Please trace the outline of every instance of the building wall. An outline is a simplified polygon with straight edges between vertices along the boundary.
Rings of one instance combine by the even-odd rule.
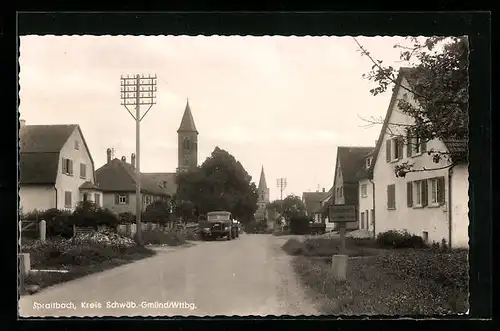
[[[468,247],[469,236],[468,235],[469,218],[468,214],[469,210],[468,205],[469,201],[468,188],[469,190],[468,171],[468,164],[458,165],[453,168],[452,181],[452,194],[451,198],[452,204],[452,247]]]
[[[22,185],[19,190],[20,208],[24,214],[35,210],[42,211],[56,207],[56,192],[54,186],[48,185]]]
[[[105,192],[103,195],[103,207],[108,209],[118,214],[127,212],[131,213],[135,215],[136,213],[136,193],[120,193],[118,194],[128,195],[128,203],[124,204],[116,204],[116,194],[119,193],[111,192]],[[142,194],[142,210],[145,210],[148,204],[147,201],[148,197],[149,197],[150,204],[153,200],[160,199],[160,197],[147,194]]]
[[[386,140],[392,138],[386,133],[383,138],[374,169],[375,193],[376,233],[384,232],[390,230],[406,230],[411,233],[422,236],[425,230],[428,234],[429,242],[439,242],[443,239],[449,242],[448,203],[448,169],[408,173],[405,178],[396,178],[394,168],[397,163],[408,161],[414,164],[415,169],[428,168],[436,168],[446,166],[449,161],[443,160],[439,163],[434,163],[431,157],[424,153],[418,156],[407,157],[407,146],[404,146],[402,158],[398,161],[386,162]],[[431,178],[443,176],[445,180],[445,204],[441,206],[413,207],[407,207],[407,182]],[[412,118],[398,111],[397,110],[397,102],[389,123],[412,124]],[[395,192],[396,208],[391,210],[387,209],[387,187],[391,184],[395,184]],[[427,143],[427,150],[446,150],[444,143],[439,140],[434,140]],[[389,129],[395,133],[405,128],[394,126]],[[398,99],[402,98],[406,90],[400,89],[398,93]],[[455,199],[455,203],[462,205],[463,196]],[[459,207],[456,212],[464,214]]]
[[[198,152],[198,134],[195,132],[178,132],[178,169],[181,171],[187,171],[185,170],[196,168],[198,164],[198,158],[197,160]],[[189,149],[186,149],[184,143],[185,139],[189,141]]]
[[[87,196],[87,200],[95,203],[99,206],[102,207],[103,205],[103,193],[99,191],[93,191],[95,190],[86,191],[88,190],[84,191],[80,191],[80,193],[79,200],[82,201],[84,200],[84,195],[86,192]],[[97,200],[96,201],[96,196],[99,199]]]
[[[76,129],[69,138],[63,147],[60,153],[58,171],[56,182],[57,194],[58,194],[57,203],[57,209],[65,209],[74,210],[77,204],[80,200],[80,194],[79,187],[86,181],[94,182],[94,170],[89,152],[85,147],[83,140],[78,129]],[[73,175],[62,174],[62,158],[71,159],[73,162]],[[65,203],[65,192],[67,191],[71,192],[72,199],[70,208],[66,208]],[[84,163],[86,166],[86,177],[80,177],[80,163]],[[78,141],[78,149],[75,149],[75,141]]]
[[[359,181],[359,192],[358,209],[359,229],[370,231],[373,231],[373,225],[374,227],[373,218],[373,214],[374,210],[373,203],[373,187],[372,182],[368,179],[364,179]],[[362,185],[366,185],[366,196],[362,196]],[[364,213],[364,223],[361,214],[361,213]]]

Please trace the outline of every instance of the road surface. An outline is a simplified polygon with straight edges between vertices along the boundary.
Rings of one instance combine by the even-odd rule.
[[[34,295],[21,297],[19,304],[20,315],[24,317],[31,316],[96,316],[224,316],[309,315],[319,314],[295,275],[290,262],[291,258],[281,250],[284,238],[261,234],[243,234],[238,239],[230,241],[200,242],[196,246],[160,252],[153,257],[48,288]],[[59,308],[65,303],[67,308]]]

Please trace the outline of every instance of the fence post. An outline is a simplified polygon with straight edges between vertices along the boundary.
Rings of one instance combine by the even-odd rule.
[[[76,226],[77,225],[73,224],[73,237],[76,237]]]
[[[46,238],[46,222],[45,220],[41,220],[39,226],[39,230],[40,240],[43,242],[45,242]]]
[[[19,236],[18,240],[20,247],[22,244],[22,221],[20,221],[18,222],[19,228]]]

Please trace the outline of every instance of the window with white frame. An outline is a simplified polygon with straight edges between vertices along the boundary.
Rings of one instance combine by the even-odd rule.
[[[423,184],[422,186],[422,181],[414,181],[413,184],[413,188],[415,199],[415,207],[422,206],[422,190]]]
[[[389,162],[395,161],[399,160],[403,158],[403,150],[404,142],[402,138],[400,137],[396,137],[391,139],[386,140],[386,161]]]
[[[71,159],[63,158],[62,159],[62,173],[68,175],[73,175],[73,162]]]
[[[100,205],[100,201],[101,197],[99,193],[95,193],[94,196],[95,201],[94,201],[97,207],[100,207],[101,203]]]
[[[367,184],[362,184],[361,187],[361,197],[367,197]]]
[[[124,194],[117,194],[116,197],[116,204],[118,204],[123,205],[128,203],[128,195]]]

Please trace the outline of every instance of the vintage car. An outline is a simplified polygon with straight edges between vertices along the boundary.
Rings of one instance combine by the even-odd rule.
[[[239,237],[239,228],[238,223],[235,223],[233,217],[231,213],[227,211],[214,211],[206,214],[206,221],[200,222],[201,236],[202,240],[214,240],[220,238],[226,237],[228,241]]]

